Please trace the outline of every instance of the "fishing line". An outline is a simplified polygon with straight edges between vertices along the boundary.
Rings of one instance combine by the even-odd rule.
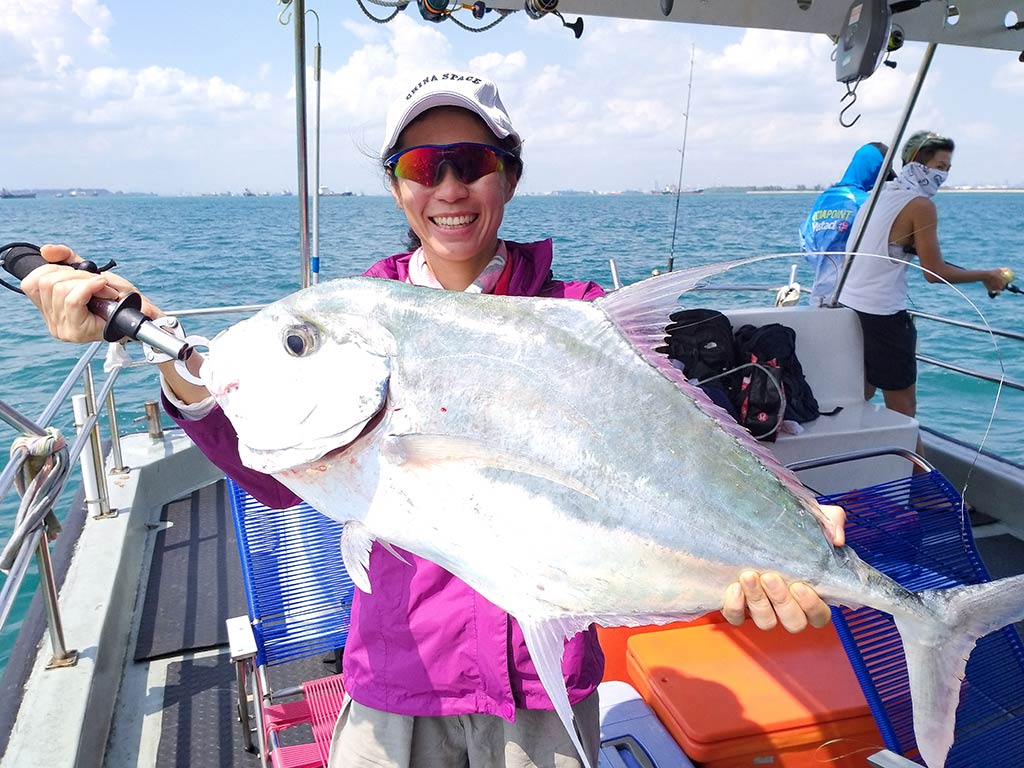
[[[885,745],[847,737],[841,737],[825,741],[816,748],[813,757],[815,764],[824,764],[838,762],[862,753],[875,753],[886,749]],[[849,742],[852,744],[860,744],[864,745],[838,755],[831,757],[823,758],[818,755],[821,750],[844,742]]]
[[[1002,353],[992,328],[984,314],[976,304],[962,291],[955,285],[936,273],[913,261],[907,260],[905,264],[935,277],[938,281],[948,286],[970,306],[981,320],[989,335],[996,353],[999,370],[996,392],[990,414],[980,442],[968,469],[961,491],[961,515],[966,517],[966,503],[965,496],[969,483],[992,430],[1001,397],[1006,374]],[[812,254],[802,251],[777,254],[765,254],[751,257],[723,265],[717,270],[708,274],[708,278],[751,263],[783,258],[803,258],[808,255],[835,256],[845,257],[847,252],[831,251],[816,252]],[[852,252],[848,255],[884,259],[891,262],[897,260],[890,256],[865,252]],[[678,295],[706,286],[706,283],[697,283]],[[658,279],[668,278],[674,273],[669,273]],[[710,269],[711,264],[702,266]]]
[[[997,337],[983,312],[964,292],[937,273],[918,263],[907,260],[905,264],[933,277],[950,288],[966,302],[980,318],[988,333],[995,351],[999,369],[999,377],[991,411],[980,442],[968,469],[960,492],[961,498],[960,512],[963,519],[967,516],[967,510],[966,493],[973,474],[994,424],[1006,376],[1004,361]],[[869,256],[893,261],[893,257],[876,254],[859,252],[850,254],[856,256]]]
[[[696,381],[697,387],[748,368],[760,369],[774,388],[783,406],[780,410],[777,422],[771,430],[758,436],[757,440],[763,440],[780,429],[784,421],[786,398],[781,383],[776,381],[770,369],[756,362],[750,362],[741,364],[721,373]],[[692,325],[697,325],[707,322],[710,318],[698,321]]]

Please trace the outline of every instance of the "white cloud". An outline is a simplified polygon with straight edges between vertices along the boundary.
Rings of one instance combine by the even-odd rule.
[[[89,43],[92,47],[101,50],[105,50],[109,45],[110,41],[105,32],[99,28],[93,28],[90,32],[88,39]]]
[[[523,51],[519,50],[506,54],[492,52],[470,59],[468,69],[474,72],[480,72],[496,82],[517,77],[524,73],[527,67],[527,57]]]
[[[94,0],[65,0],[5,0],[0,5],[0,39],[7,35],[18,53],[27,49],[39,71],[51,74],[66,66],[66,62],[73,57],[78,45],[102,51],[110,44],[106,32],[113,22],[109,9]],[[20,63],[4,67],[8,72],[20,67]],[[6,63],[6,58],[0,54],[0,64]]]
[[[472,69],[492,77],[526,143],[528,192],[560,188],[650,188],[654,181],[674,181],[683,132],[691,44],[697,43],[685,166],[690,184],[832,183],[856,147],[869,140],[890,141],[915,75],[923,46],[908,44],[893,56],[897,69],[883,68],[860,85],[849,116],[862,115],[852,130],[838,122],[844,87],[835,81],[831,40],[817,36],[587,17],[584,36],[578,41],[552,17],[533,22],[515,13],[490,34],[468,35],[449,24],[424,24],[412,8],[382,27],[353,12],[323,9],[322,138],[325,178],[336,188],[381,192],[374,160],[387,108],[418,76],[437,68]],[[183,41],[178,58],[161,47],[159,56],[124,41],[144,15],[152,28],[170,6],[118,20],[99,0],[0,0],[0,100],[14,105],[5,148],[27,168],[92,165],[98,186],[113,172],[129,177],[123,158],[148,158],[150,171],[134,188],[156,183],[161,158],[168,175],[214,178],[201,186],[259,185],[258,175],[280,174],[262,185],[267,188],[294,187],[293,100],[290,45],[254,50],[244,25],[213,57]],[[1024,69],[1007,51],[979,57],[947,45],[937,57],[908,129],[931,127],[957,137],[957,183],[1004,182],[1008,169],[1024,167],[1017,134]],[[266,24],[265,13],[253,13],[252,24]]]
[[[128,70],[122,68],[98,67],[88,71],[84,75],[81,94],[84,98],[89,99],[101,100],[115,98],[119,99],[130,98],[134,88],[134,79]]]
[[[72,0],[71,4],[72,12],[86,24],[94,30],[107,30],[113,23],[113,18],[108,8],[95,0]]]

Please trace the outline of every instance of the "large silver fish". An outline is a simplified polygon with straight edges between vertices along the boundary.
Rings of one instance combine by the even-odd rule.
[[[666,319],[681,292],[722,264],[647,280],[594,302],[482,296],[412,287],[393,281],[359,278],[334,281],[288,296],[214,339],[202,376],[237,430],[244,463],[273,475],[320,511],[347,524],[341,541],[345,562],[357,586],[369,592],[372,580],[366,573],[372,541],[400,547],[440,564],[517,618],[546,691],[582,755],[560,669],[564,639],[595,622],[610,626],[664,623],[720,609],[725,588],[743,569],[778,570],[790,581],[806,580],[830,603],[873,606],[894,616],[906,648],[919,747],[930,768],[942,766],[953,738],[954,717],[967,658],[977,638],[1024,616],[1024,577],[937,592],[911,593],[860,560],[850,548],[835,549],[821,532],[822,516],[812,494],[759,444],[693,387],[654,348],[663,342]]]

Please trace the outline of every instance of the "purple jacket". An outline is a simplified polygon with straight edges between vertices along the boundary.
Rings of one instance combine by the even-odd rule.
[[[486,713],[513,720],[516,709],[553,709],[530,658],[518,623],[508,614],[482,597],[458,578],[433,563],[403,551],[409,567],[375,544],[371,550],[372,595],[356,590],[352,610],[352,624],[344,655],[345,687],[351,696],[365,706],[397,714],[430,716]],[[235,430],[218,407],[200,421],[187,421],[164,399],[165,409],[213,462],[260,501],[275,508],[296,504],[301,500],[272,477],[244,467],[239,460]],[[524,244],[505,241],[509,257],[507,294],[591,300],[604,294],[602,288],[593,282],[562,282],[551,279],[552,241]],[[593,627],[567,642],[562,666],[570,700],[574,704],[593,692],[602,678],[604,659]],[[365,275],[406,281],[410,254],[400,254],[376,262]]]

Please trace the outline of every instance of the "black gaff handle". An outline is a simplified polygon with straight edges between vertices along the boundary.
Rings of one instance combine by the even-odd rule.
[[[106,321],[103,336],[105,341],[115,342],[125,337],[144,342],[180,360],[187,360],[192,350],[191,346],[152,324],[151,318],[141,312],[142,296],[133,291],[117,301],[93,297],[88,304],[89,310]],[[39,248],[33,244],[20,242],[0,246],[0,266],[6,271],[21,280],[38,267],[51,263],[42,258]],[[86,261],[76,265],[66,264],[67,267],[98,273],[98,269],[94,262]]]

